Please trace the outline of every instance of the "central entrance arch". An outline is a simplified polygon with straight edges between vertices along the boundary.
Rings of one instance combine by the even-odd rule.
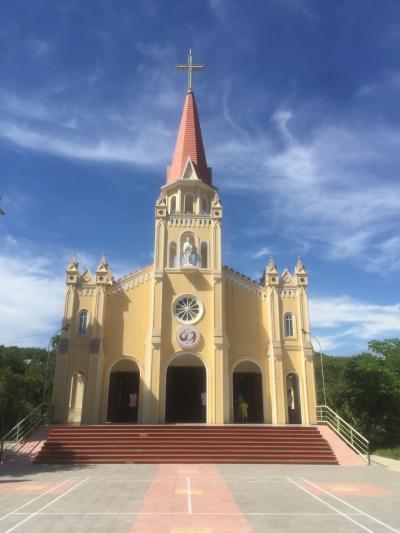
[[[167,369],[166,377],[165,420],[168,423],[206,423],[207,399],[207,388],[206,369],[202,360],[198,356],[191,354],[183,354],[176,357],[171,361]]]
[[[138,419],[139,398],[140,376],[140,371],[136,362],[132,359],[127,357],[114,364],[110,372],[108,398],[107,421],[117,423],[137,423]]]

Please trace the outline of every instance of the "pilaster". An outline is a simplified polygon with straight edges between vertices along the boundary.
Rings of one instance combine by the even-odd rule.
[[[269,304],[269,335],[270,341],[268,349],[270,377],[270,381],[269,388],[271,392],[272,420],[272,424],[285,423],[285,418],[284,414],[285,412],[284,395],[283,391],[284,387],[283,378],[282,349],[280,325],[279,300],[278,288],[274,285],[268,287],[268,296],[267,300]]]

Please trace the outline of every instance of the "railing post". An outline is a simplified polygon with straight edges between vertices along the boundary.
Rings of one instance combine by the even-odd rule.
[[[4,441],[2,438],[0,446],[0,464],[2,464],[3,454]]]

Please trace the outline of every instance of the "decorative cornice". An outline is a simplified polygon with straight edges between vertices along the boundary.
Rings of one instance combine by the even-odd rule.
[[[172,227],[209,228],[212,226],[213,221],[210,215],[205,216],[203,215],[201,216],[192,214],[188,215],[179,215],[171,215],[167,222],[168,227]]]
[[[224,267],[223,271],[223,275],[225,280],[234,284],[238,286],[246,292],[250,293],[265,299],[267,295],[266,289],[260,285],[258,283],[227,267]]]
[[[153,274],[154,266],[150,265],[135,272],[129,274],[118,280],[110,287],[109,286],[108,294],[115,294],[123,292],[138,286],[149,280],[153,278]]]

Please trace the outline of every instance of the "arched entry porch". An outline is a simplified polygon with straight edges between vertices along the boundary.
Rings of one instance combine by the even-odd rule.
[[[118,361],[112,366],[109,378],[107,421],[117,423],[137,423],[138,419],[140,379],[140,370],[136,362],[132,359],[127,357]]]
[[[301,408],[300,395],[299,380],[298,376],[294,373],[289,373],[286,379],[287,401],[288,424],[301,424],[302,422]]]
[[[181,354],[172,359],[167,368],[166,375],[165,406],[165,423],[206,423],[207,401],[207,385],[206,368],[201,358],[193,354]]]
[[[232,376],[233,406],[233,420],[236,424],[242,422],[242,414],[240,404],[244,401],[248,406],[248,417],[247,421],[250,423],[264,423],[263,392],[263,382],[261,369],[256,363],[250,360],[242,360],[234,367]]]

